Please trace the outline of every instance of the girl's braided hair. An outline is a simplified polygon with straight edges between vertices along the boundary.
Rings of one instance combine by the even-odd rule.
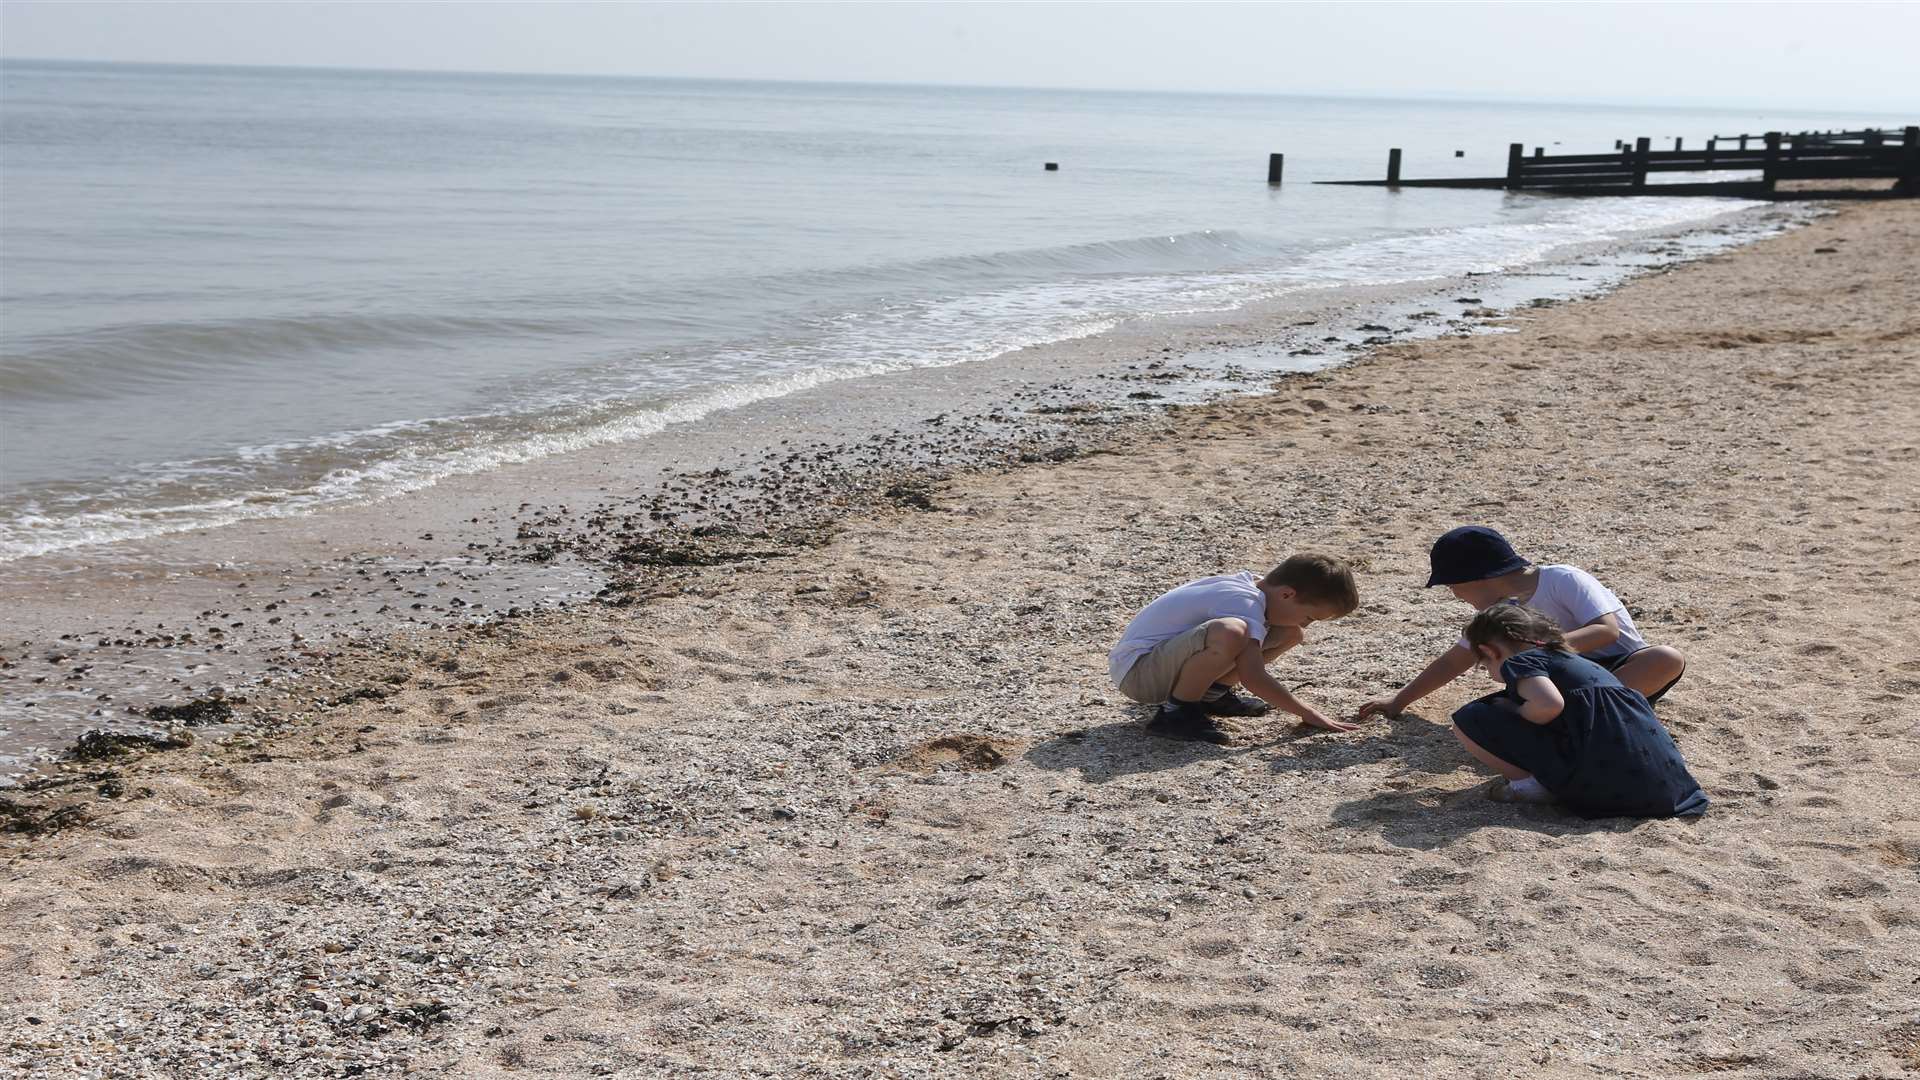
[[[1477,614],[1465,628],[1464,637],[1474,647],[1488,644],[1497,639],[1570,653],[1562,631],[1550,617],[1534,608],[1513,601],[1495,605]]]

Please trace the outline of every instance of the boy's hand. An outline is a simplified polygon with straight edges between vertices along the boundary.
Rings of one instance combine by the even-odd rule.
[[[1310,706],[1303,706],[1303,710],[1299,715],[1300,719],[1307,725],[1337,732],[1354,730],[1357,725],[1352,723],[1346,723],[1330,719]]]
[[[1377,699],[1363,704],[1355,714],[1354,720],[1365,720],[1371,716],[1378,715],[1388,719],[1394,719],[1399,717],[1403,711],[1402,707],[1397,706],[1394,699]]]

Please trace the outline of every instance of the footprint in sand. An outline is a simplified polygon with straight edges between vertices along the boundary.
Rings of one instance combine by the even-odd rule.
[[[974,734],[960,734],[940,737],[920,744],[896,759],[895,765],[908,771],[927,772],[949,769],[964,771],[991,771],[1003,767],[1019,744],[1009,740],[1002,740]]]

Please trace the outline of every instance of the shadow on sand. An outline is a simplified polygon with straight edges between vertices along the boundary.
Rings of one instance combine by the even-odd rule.
[[[1220,761],[1246,754],[1251,748],[1245,745],[1222,746],[1210,743],[1167,739],[1149,734],[1145,729],[1146,714],[1144,710],[1139,718],[1065,732],[1033,745],[1024,756],[1029,763],[1048,771],[1077,771],[1086,783],[1098,784],[1133,775],[1176,769],[1199,762]]]
[[[1372,720],[1351,735],[1342,736],[1280,716],[1227,721],[1239,735],[1234,744],[1225,746],[1155,737],[1144,729],[1150,710],[1140,710],[1136,719],[1066,732],[1034,745],[1024,757],[1035,766],[1051,771],[1076,770],[1088,783],[1102,783],[1125,776],[1177,768],[1197,762],[1225,760],[1255,752],[1269,759],[1269,767],[1276,774],[1337,769],[1396,759],[1415,771],[1440,774],[1458,769],[1465,755],[1448,731],[1410,712],[1390,721]]]
[[[1411,771],[1441,775],[1456,770],[1467,756],[1446,726],[1437,725],[1411,712],[1387,720],[1369,719],[1353,732],[1343,736],[1301,724],[1286,727],[1253,745],[1268,751],[1287,751],[1270,759],[1269,768],[1276,774],[1331,770],[1396,760]]]
[[[1100,784],[1130,776],[1261,754],[1274,774],[1341,769],[1390,760],[1400,761],[1406,774],[1453,775],[1471,761],[1447,728],[1411,712],[1383,722],[1371,721],[1349,737],[1272,719],[1233,721],[1245,738],[1231,746],[1158,738],[1145,731],[1145,709],[1136,718],[1065,732],[1032,745],[1023,758],[1040,769],[1057,772],[1076,771],[1086,783]],[[1336,805],[1330,818],[1334,827],[1374,832],[1396,847],[1431,850],[1448,846],[1486,827],[1521,829],[1551,836],[1630,832],[1645,821],[1637,818],[1587,819],[1557,807],[1499,804],[1485,798],[1491,777],[1461,788],[1420,787],[1402,791],[1384,791]]]
[[[1485,794],[1495,778],[1486,779],[1469,787],[1446,790],[1431,788],[1381,792],[1334,806],[1331,817],[1334,826],[1377,833],[1395,847],[1429,850],[1446,847],[1486,827],[1518,829],[1555,837],[1605,833],[1629,833],[1650,819],[1628,817],[1586,818],[1557,806],[1500,804],[1488,800]]]
[[[1435,724],[1411,712],[1389,721],[1391,729],[1377,739],[1359,743],[1332,743],[1274,760],[1275,772],[1289,772],[1312,768],[1333,768],[1398,757],[1408,772],[1444,777],[1469,766],[1483,778],[1469,786],[1446,789],[1427,787],[1385,791],[1336,805],[1330,817],[1336,827],[1376,832],[1393,846],[1426,850],[1444,847],[1487,827],[1519,829],[1551,836],[1630,832],[1648,819],[1628,817],[1587,818],[1559,806],[1503,804],[1486,798],[1496,779],[1475,766],[1453,735],[1449,725]],[[1349,754],[1357,760],[1340,759]]]

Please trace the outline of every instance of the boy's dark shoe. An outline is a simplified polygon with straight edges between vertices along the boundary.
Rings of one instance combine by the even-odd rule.
[[[1231,689],[1227,689],[1217,697],[1203,700],[1199,707],[1211,716],[1240,717],[1256,717],[1266,715],[1272,707],[1264,701],[1240,694]]]
[[[1232,742],[1232,735],[1198,705],[1184,703],[1174,708],[1161,707],[1146,726],[1147,731],[1155,736],[1193,741],[1201,741],[1224,745]]]

